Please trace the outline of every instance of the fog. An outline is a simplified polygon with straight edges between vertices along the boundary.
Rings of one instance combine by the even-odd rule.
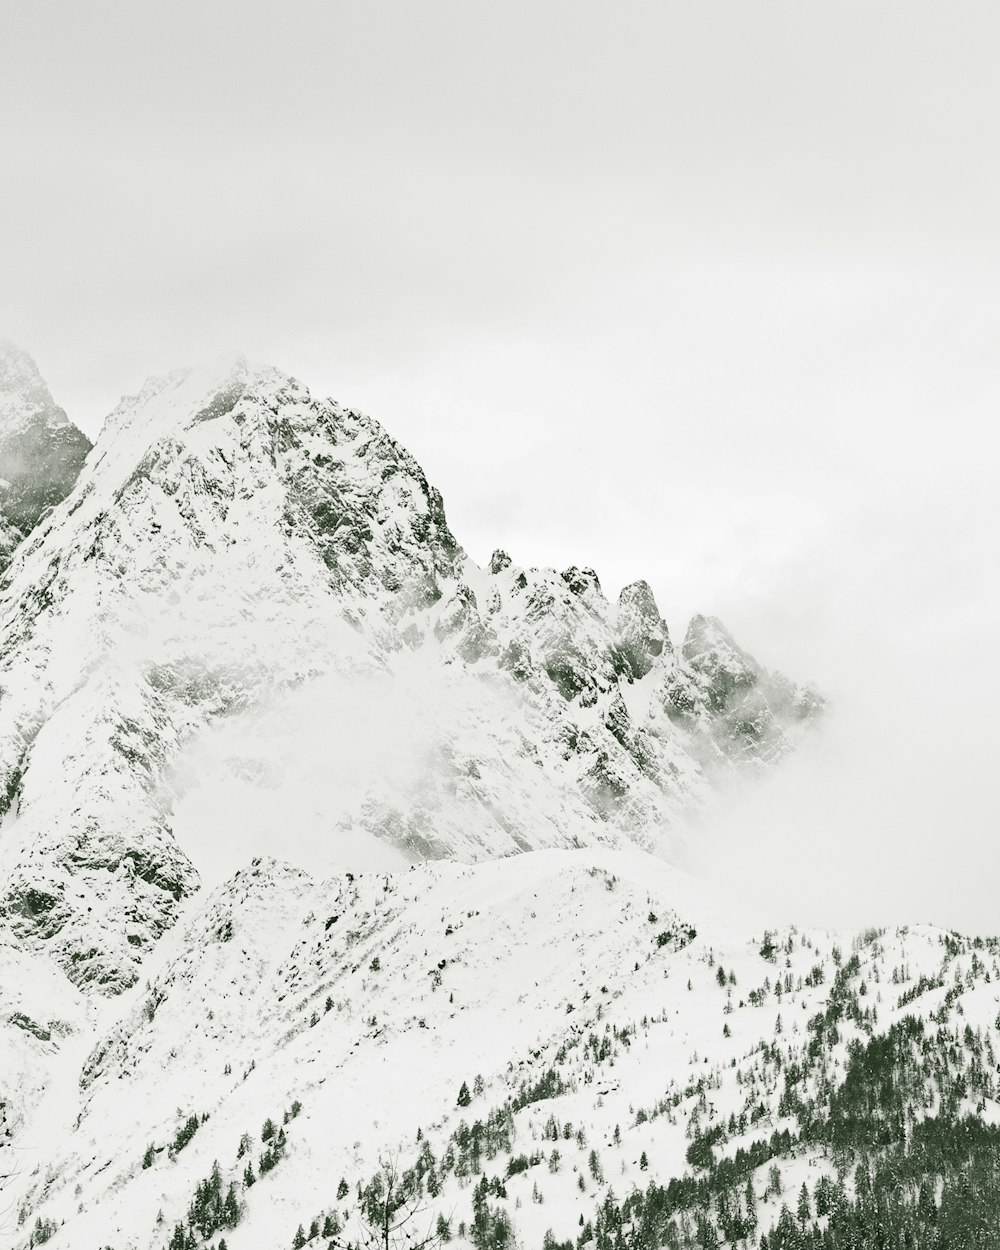
[[[994,299],[999,268],[958,255],[819,253],[765,255],[736,251],[679,255],[657,270],[622,275],[556,316],[500,343],[467,340],[396,375],[359,376],[352,389],[369,394],[382,419],[413,448],[444,491],[452,526],[478,560],[499,544],[524,562],[593,564],[609,596],[634,577],[647,577],[677,642],[694,611],[717,613],[760,662],[817,684],[831,702],[825,724],[808,749],[758,788],[741,789],[724,819],[690,831],[688,866],[745,896],[750,890],[793,919],[838,925],[927,920],[995,932],[1000,816],[992,765],[998,744],[995,710],[1000,684],[1000,600],[994,580],[1000,557],[995,480],[997,383],[989,364],[1000,321]]]
[[[1000,684],[996,477],[1000,263],[999,83],[994,56],[1000,17],[990,4],[791,5],[350,4],[70,5],[0,3],[0,99],[6,140],[0,208],[0,329],[35,354],[57,400],[92,436],[121,394],[146,377],[237,346],[374,415],[413,452],[443,493],[453,530],[478,561],[503,545],[520,564],[592,564],[609,594],[637,576],[649,580],[677,641],[693,611],[715,612],[763,664],[816,683],[831,700],[826,724],[803,754],[690,838],[690,864],[726,888],[769,898],[788,915],[830,923],[929,919],[971,929],[1000,931],[996,708]]]

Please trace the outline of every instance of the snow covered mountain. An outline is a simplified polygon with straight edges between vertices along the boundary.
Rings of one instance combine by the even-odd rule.
[[[0,340],[0,569],[8,564],[15,547],[29,534],[46,511],[61,501],[71,490],[92,444],[55,404],[32,358],[7,340]]]
[[[774,1022],[757,1011],[721,1050],[705,994],[674,992],[717,958],[752,967],[760,940],[666,864],[682,820],[711,802],[715,782],[780,761],[823,708],[820,696],[760,667],[714,618],[695,617],[676,648],[647,583],[635,582],[610,603],[593,570],[522,568],[501,550],[480,568],[452,536],[440,497],[413,458],[368,417],[312,395],[296,379],[238,358],[152,380],[112,412],[69,494],[25,529],[0,580],[0,1180],[15,1209],[10,1244],[189,1250],[224,1234],[230,1247],[291,1245],[298,1223],[345,1227],[378,1202],[370,1182],[381,1158],[399,1160],[407,1201],[417,1199],[409,1155],[422,1159],[419,1188],[446,1226],[484,1250],[508,1219],[526,1245],[577,1234],[566,1223],[611,1200],[598,1163],[572,1173],[586,1142],[618,1125],[615,1142],[647,1143],[621,1173],[630,1181],[687,1166],[674,1140],[640,1131],[639,1109],[683,1085],[704,1054],[733,1056]],[[483,1151],[513,1178],[534,1168],[554,1110],[566,1171],[546,1153],[562,1214],[553,1219],[478,1182]],[[61,430],[33,364],[8,351],[11,411],[43,413],[47,430]],[[34,461],[18,498],[56,491],[52,457]],[[483,1124],[462,1127],[476,1099]]]
[[[610,604],[592,570],[524,570],[499,551],[484,570],[467,557],[449,530],[440,496],[408,453],[367,417],[314,397],[293,378],[237,360],[152,381],[112,412],[71,494],[41,521],[0,580],[0,789],[7,818],[0,844],[3,913],[16,939],[56,957],[73,981],[114,993],[135,982],[142,962],[198,882],[198,864],[218,881],[255,854],[291,847],[330,863],[393,867],[432,857],[475,861],[544,846],[639,845],[664,850],[679,815],[706,800],[712,769],[755,766],[780,756],[820,706],[820,698],[760,669],[715,621],[695,618],[678,654],[645,582],[628,587]]]

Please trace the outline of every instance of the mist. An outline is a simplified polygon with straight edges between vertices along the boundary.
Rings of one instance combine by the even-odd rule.
[[[770,590],[736,612],[744,640],[760,640],[759,655],[786,664],[781,647],[802,667],[801,649],[811,650],[809,672],[830,700],[823,721],[798,752],[763,779],[738,787],[720,816],[688,834],[689,867],[741,896],[751,891],[775,913],[798,923],[855,926],[931,923],[983,934],[995,934],[1000,918],[995,885],[1000,870],[1000,804],[996,784],[996,697],[1000,684],[1000,657],[996,645],[1000,616],[989,570],[999,567],[995,506],[987,491],[962,493],[956,480],[927,495],[891,489],[807,548],[798,560],[776,573]],[[946,476],[948,452],[942,449],[940,483]]]
[[[452,845],[458,859],[478,858],[502,833],[504,807],[533,806],[537,827],[544,828],[560,795],[547,795],[534,763],[515,764],[526,705],[521,692],[505,679],[442,663],[433,638],[415,652],[398,652],[386,668],[324,673],[290,689],[273,690],[250,709],[223,717],[193,734],[171,767],[167,793],[173,830],[210,889],[256,856],[283,858],[319,878],[343,871],[399,871],[424,857],[405,835],[415,828]],[[469,787],[469,776],[479,777],[478,762],[491,777],[492,787],[481,793]]]
[[[816,684],[830,701],[824,724],[798,757],[735,796],[726,816],[688,832],[688,865],[720,883],[768,895],[776,914],[830,924],[926,921],[995,932],[1000,809],[992,776],[997,734],[1000,527],[995,492],[997,380],[987,363],[1000,330],[996,301],[997,264],[959,253],[766,253],[710,249],[674,255],[650,271],[625,273],[505,339],[467,339],[395,372],[353,375],[350,386],[413,448],[443,491],[455,532],[480,562],[499,544],[523,563],[594,565],[609,596],[638,576],[649,580],[677,644],[693,612],[716,613],[763,665]],[[313,382],[322,387],[333,376],[317,368]]]
[[[35,354],[57,402],[93,437],[119,397],[156,375],[238,348],[375,417],[414,454],[443,495],[457,540],[481,563],[500,545],[521,565],[592,565],[610,597],[636,577],[648,579],[677,644],[693,612],[716,613],[760,662],[822,689],[830,709],[807,748],[688,836],[690,864],[720,884],[771,896],[776,910],[829,923],[917,919],[997,931],[996,705],[1000,684],[996,477],[1000,258],[996,7],[978,3],[809,6],[640,4],[353,6],[177,3],[154,14],[108,0],[92,6],[1,5],[0,100],[8,139],[0,214],[0,329]]]

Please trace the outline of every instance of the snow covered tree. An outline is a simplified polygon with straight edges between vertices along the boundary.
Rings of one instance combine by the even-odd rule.
[[[422,1235],[418,1230],[420,1217],[426,1210],[414,1171],[401,1172],[396,1157],[380,1158],[378,1171],[360,1192],[356,1211],[357,1233],[351,1237],[335,1235],[329,1244],[337,1250],[428,1250],[439,1245],[443,1239],[438,1228],[431,1224]]]
[[[801,1227],[804,1229],[811,1217],[811,1207],[809,1193],[806,1184],[803,1183],[799,1194],[796,1213]]]

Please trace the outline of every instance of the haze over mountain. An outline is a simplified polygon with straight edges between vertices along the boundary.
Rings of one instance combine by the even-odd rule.
[[[822,695],[761,667],[713,617],[695,616],[677,645],[646,582],[634,582],[610,603],[591,568],[530,569],[499,549],[483,568],[466,555],[420,465],[371,418],[321,398],[279,370],[234,358],[150,380],[112,412],[77,476],[65,461],[62,502],[35,517],[0,579],[0,1174],[11,1211],[9,1244],[156,1250],[404,1244],[424,1235],[470,1247],[842,1246],[893,1208],[892,1227],[954,1229],[1000,1211],[988,1164],[1000,1121],[995,1074],[998,944],[924,928],[838,939],[725,907],[668,862],[692,816],[711,809],[719,782],[778,770],[823,710]],[[54,412],[33,365],[8,370],[11,411]]]

